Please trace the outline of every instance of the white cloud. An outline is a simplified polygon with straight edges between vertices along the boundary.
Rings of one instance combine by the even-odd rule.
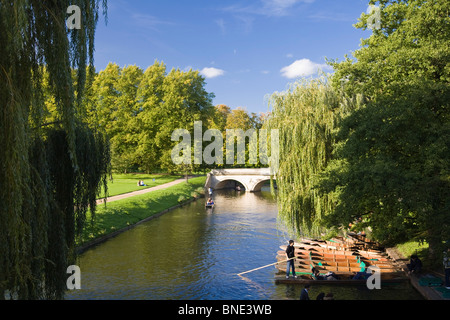
[[[132,22],[141,28],[156,30],[161,26],[172,26],[176,25],[174,23],[170,21],[162,20],[154,16],[146,14],[138,13],[133,13],[131,19]]]
[[[225,73],[225,71],[220,69],[214,68],[213,67],[209,68],[206,67],[201,70],[200,73],[202,75],[206,78],[213,78],[224,75]]]
[[[234,13],[259,15],[268,16],[276,16],[280,17],[285,16],[290,14],[290,10],[300,3],[312,3],[316,0],[260,0],[259,3],[252,4],[248,5],[237,4],[229,6],[222,10]]]
[[[301,59],[296,61],[290,65],[285,67],[281,69],[282,76],[291,79],[304,76],[309,76],[318,73],[319,70],[329,69],[329,66],[325,64],[321,64],[315,63],[308,59]]]
[[[225,21],[222,19],[217,19],[219,20],[215,20],[215,22],[219,27],[223,35],[224,34],[226,33]]]
[[[296,5],[298,3],[311,3],[315,1],[316,0],[262,0],[262,1],[264,5],[264,12],[266,15],[283,16],[289,14],[289,9]]]

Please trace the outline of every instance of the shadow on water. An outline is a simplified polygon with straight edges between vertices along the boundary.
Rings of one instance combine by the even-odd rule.
[[[81,290],[67,292],[66,299],[104,299],[199,300],[203,299],[216,300],[274,300],[299,299],[301,286],[275,285],[273,280],[278,271],[272,266],[247,274],[243,278],[236,274],[273,263],[280,245],[285,244],[290,237],[286,230],[277,220],[277,205],[266,186],[262,192],[254,193],[231,191],[218,191],[214,193],[215,209],[205,209],[203,199],[167,213],[160,217],[138,226],[83,253],[78,261],[81,271]],[[312,288],[310,296],[314,298],[322,290],[332,291],[337,299],[399,299],[420,299],[411,288],[387,288],[379,293],[366,291],[355,288],[319,288]]]

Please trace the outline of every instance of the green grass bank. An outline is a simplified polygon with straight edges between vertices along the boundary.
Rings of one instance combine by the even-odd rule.
[[[108,195],[109,197],[128,193],[160,185],[171,182],[178,179],[183,177],[180,175],[154,174],[144,174],[136,173],[134,174],[113,174],[113,179],[108,181]],[[143,180],[146,186],[138,186],[138,181]],[[104,193],[102,189],[101,198]]]
[[[202,176],[189,179],[188,183],[183,182],[179,184],[165,189],[157,190],[148,193],[109,203],[105,205],[98,205],[96,214],[94,220],[91,221],[91,213],[88,212],[87,222],[81,237],[77,242],[77,246],[83,246],[93,241],[133,225],[141,221],[173,207],[203,195],[206,176]]]

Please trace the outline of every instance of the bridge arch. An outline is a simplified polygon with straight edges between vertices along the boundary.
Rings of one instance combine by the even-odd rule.
[[[248,187],[245,182],[241,181],[240,180],[240,179],[233,178],[229,177],[231,178],[226,177],[225,179],[218,179],[218,180],[214,187],[215,190],[226,189],[234,189],[238,186],[242,185],[245,190],[249,190]]]
[[[265,179],[261,179],[260,181],[255,183],[251,190],[253,192],[257,192],[261,191],[261,188],[268,182],[270,182],[270,177],[269,177]],[[274,181],[274,182],[276,186],[276,181]]]

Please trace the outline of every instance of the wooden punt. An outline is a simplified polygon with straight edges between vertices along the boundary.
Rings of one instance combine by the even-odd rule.
[[[294,263],[297,275],[301,275],[310,281],[317,281],[319,280],[311,280],[312,268],[316,269],[323,275],[329,272],[333,272],[342,279],[352,279],[356,273],[366,271],[372,266],[377,267],[383,279],[390,279],[404,275],[403,271],[392,261],[384,251],[376,249],[376,244],[359,237],[353,237],[351,238],[334,238],[330,241],[309,239],[302,239],[302,241],[294,243],[295,253],[296,258]],[[282,245],[277,253],[277,259],[278,263],[274,266],[285,275],[287,264],[285,251],[288,245]],[[345,284],[339,280],[335,283]],[[328,282],[332,280],[319,281],[321,282]]]
[[[372,259],[387,259],[387,255],[382,252],[378,253],[368,253],[364,251],[346,251],[332,250],[328,250],[323,248],[294,246],[296,252],[309,253],[318,255],[331,256],[360,256],[369,257]],[[278,247],[283,250],[286,250],[287,246],[285,245]]]
[[[393,262],[387,258],[375,259],[370,259],[366,257],[358,256],[348,256],[336,255],[310,254],[307,252],[296,252],[294,256],[298,259],[312,259],[320,261],[324,261],[343,262],[347,261],[352,262],[362,261],[363,262],[373,264],[393,264]],[[282,257],[286,260],[284,251],[278,251],[276,255]]]
[[[351,256],[356,252],[352,251],[340,250],[335,250],[318,247],[311,246],[305,245],[294,245],[295,251],[312,252],[322,253],[333,254],[337,254]],[[280,245],[280,249],[285,250],[286,250],[287,246],[286,245],[282,245],[281,247]]]
[[[282,276],[275,276],[275,284],[295,284],[304,285],[308,284],[313,286],[318,285],[322,285],[331,286],[335,285],[342,286],[367,286],[367,280],[351,280],[347,279],[337,280],[318,280],[303,278],[300,277],[296,279],[292,277],[286,279],[284,275]],[[385,279],[384,280],[382,276],[381,281],[381,285],[388,284],[396,284],[405,282],[410,280],[406,277],[397,277]]]
[[[345,250],[349,251],[354,250],[362,250],[361,247],[354,244],[347,244],[339,243],[323,240],[312,240],[304,239],[299,243],[302,244],[317,247],[322,247],[328,249],[341,250]],[[382,251],[378,249],[376,249],[366,248],[362,251],[378,253]]]
[[[324,274],[331,271],[339,275],[353,276],[357,273],[362,271],[361,267],[334,266],[321,265],[323,266],[314,265],[314,268],[318,270],[322,274]],[[295,264],[296,272],[311,274],[312,266],[306,263],[304,264],[297,262]],[[384,273],[388,273],[390,274],[395,273],[404,273],[395,268],[380,268],[379,272],[383,274]],[[287,263],[281,262],[275,266],[280,271],[284,271],[285,273],[287,267]]]
[[[356,245],[362,245],[368,247],[366,246],[373,248],[380,248],[379,244],[375,243],[377,242],[372,241],[366,237],[366,235],[359,234],[353,233],[349,232],[351,233],[348,233],[346,239],[349,242],[347,243],[352,243]]]
[[[300,257],[296,257],[296,262],[304,264],[309,264],[321,266],[342,266],[359,268],[373,266],[379,267],[381,269],[388,269],[397,268],[396,264],[382,262],[366,261],[360,260],[360,262],[357,260],[334,260],[318,259],[312,258],[305,256]],[[277,255],[277,261],[284,261],[287,259],[282,255]]]
[[[348,254],[352,254],[354,252],[358,252],[362,254],[371,255],[381,255],[386,254],[382,251],[378,250],[369,250],[371,251],[354,248],[348,248],[328,246],[313,245],[305,243],[299,243],[294,244],[295,249],[303,249],[319,251],[326,252],[339,252]]]
[[[313,267],[318,270],[336,271],[340,271],[359,272],[363,271],[370,267],[377,267],[380,272],[396,272],[399,270],[396,266],[390,265],[369,265],[363,264],[363,265],[356,263],[342,263],[324,262],[320,262],[312,260],[296,260],[294,264],[296,268],[297,267],[304,269],[309,269],[310,274]],[[279,264],[281,269],[288,264],[281,262],[284,260],[279,260],[280,262]]]
[[[304,260],[305,259],[309,259],[317,261],[336,262],[351,263],[364,262],[367,266],[367,264],[374,265],[390,265],[394,266],[395,264],[394,262],[387,259],[369,259],[365,257],[357,256],[337,256],[317,255],[304,253],[300,253],[296,252],[295,255],[296,259]],[[277,257],[280,257],[281,260],[286,260],[286,255],[284,251],[277,251]]]

